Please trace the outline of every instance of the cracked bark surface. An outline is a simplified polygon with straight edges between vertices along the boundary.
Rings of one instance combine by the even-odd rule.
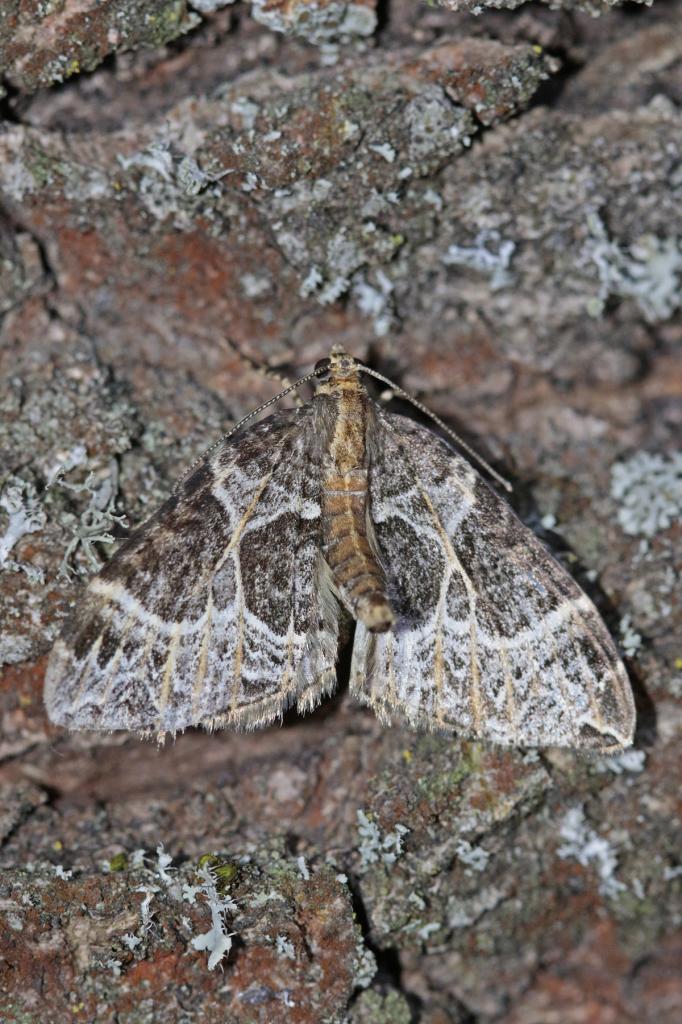
[[[152,11],[122,0],[102,5],[68,4],[52,13],[16,4],[0,29],[5,86],[0,139],[0,623],[0,1017],[9,1021],[176,1021],[533,1024],[679,1020],[682,1013],[679,745],[682,717],[680,574],[682,181],[680,4],[663,0],[644,10],[532,5],[470,17],[463,5],[421,6],[394,0],[370,35],[354,31],[352,5],[260,4],[256,21],[247,5],[157,3]],[[516,482],[513,504],[585,586],[624,648],[640,710],[636,748],[607,762],[551,751],[530,754],[382,727],[346,694],[347,651],[341,656],[339,693],[311,715],[250,735],[187,733],[162,749],[129,736],[70,736],[47,723],[40,698],[47,652],[83,579],[119,539],[166,496],[183,468],[230,425],[277,390],[222,340],[226,334],[245,352],[292,376],[306,371],[338,342],[417,395]],[[208,970],[211,947],[193,942],[216,927],[216,913],[231,944],[219,968]]]

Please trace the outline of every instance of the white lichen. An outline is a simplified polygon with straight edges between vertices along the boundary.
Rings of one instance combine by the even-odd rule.
[[[481,847],[475,847],[464,839],[460,839],[456,848],[456,854],[458,859],[471,870],[479,872],[485,870],[490,854]]]
[[[299,295],[303,298],[307,298],[316,291],[323,282],[324,278],[319,270],[316,266],[312,266],[303,281],[299,290]]]
[[[342,275],[339,275],[327,282],[320,290],[318,294],[318,301],[323,305],[329,305],[335,302],[348,290],[350,283],[349,278]]]
[[[9,555],[13,548],[23,536],[40,531],[44,526],[47,518],[33,486],[29,483],[18,478],[11,478],[0,495],[0,507],[7,513],[8,521],[4,534],[0,538],[0,568],[21,568],[20,564],[10,560]]]
[[[254,191],[261,185],[260,180],[254,172],[248,171],[245,175],[241,186],[241,190],[247,193]]]
[[[117,158],[120,165],[126,171],[132,168],[137,168],[152,172],[156,176],[166,181],[171,181],[173,177],[173,157],[168,142],[157,140],[150,143],[147,147],[128,156],[117,154]]]
[[[619,524],[625,533],[650,539],[682,517],[682,452],[674,452],[668,455],[656,454],[641,451],[612,465],[610,495],[619,505],[617,516]]]
[[[264,275],[261,276],[250,273],[245,273],[240,277],[241,284],[245,294],[248,298],[258,298],[268,293],[272,288],[272,282],[270,278]]]
[[[302,37],[321,48],[323,64],[334,63],[337,56],[337,47],[333,44],[361,40],[373,34],[377,25],[377,18],[375,9],[359,3],[350,3],[346,0],[332,0],[328,2],[313,0],[297,5],[275,5],[266,0],[252,0],[251,14],[254,19],[274,31]]]
[[[490,280],[490,289],[494,291],[505,287],[512,283],[513,278],[509,271],[512,256],[516,248],[515,242],[502,239],[498,231],[492,230],[483,230],[477,234],[473,246],[469,247],[452,244],[441,260],[447,266],[463,266],[487,274]]]
[[[193,948],[200,951],[205,950],[209,952],[208,969],[213,971],[230,951],[232,944],[232,937],[235,933],[226,931],[226,916],[237,910],[237,905],[229,896],[221,895],[218,890],[216,874],[207,863],[199,868],[197,873],[201,883],[193,892],[190,899],[189,886],[184,887],[183,896],[191,903],[196,902],[196,896],[202,893],[211,912],[211,928],[206,932],[193,938],[191,942]]]
[[[625,772],[637,773],[642,772],[645,766],[646,756],[644,750],[628,749],[612,755],[602,757],[597,760],[595,764],[596,769],[603,772],[609,771],[615,774],[619,775]]]
[[[175,175],[177,182],[184,193],[191,197],[198,195],[207,188],[229,174],[235,173],[231,168],[214,174],[203,170],[191,156],[185,156],[180,159]]]
[[[403,851],[403,840],[410,830],[401,824],[396,824],[392,832],[382,834],[377,824],[360,809],[356,813],[358,825],[358,832],[361,841],[358,848],[361,859],[361,866],[364,870],[371,864],[381,861],[386,865],[391,865],[400,857]]]
[[[583,805],[577,805],[567,811],[561,823],[559,834],[566,842],[556,851],[562,859],[573,858],[586,867],[594,867],[599,877],[599,891],[606,896],[614,896],[627,887],[614,876],[618,863],[617,855],[607,840],[602,837],[586,822]]]
[[[260,104],[246,96],[240,96],[231,103],[230,108],[232,113],[236,115],[241,123],[241,127],[247,131],[253,130],[261,110]]]
[[[381,832],[376,822],[368,818],[364,811],[358,809],[356,814],[358,825],[358,833],[361,841],[358,848],[361,858],[361,866],[365,868],[379,860],[382,844]]]
[[[175,154],[167,136],[153,140],[144,148],[129,155],[117,154],[117,160],[123,170],[131,175],[131,183],[137,190],[141,202],[155,220],[164,221],[170,216],[174,217],[175,225],[179,228],[187,228],[192,221],[192,200],[208,187],[234,171],[225,170],[214,173],[204,171],[190,154]]]
[[[369,987],[378,971],[376,958],[373,952],[365,946],[364,942],[360,940],[356,948],[356,953],[353,968],[354,983],[357,988],[364,989]]]
[[[277,935],[275,943],[277,954],[285,958],[293,960],[295,959],[295,949],[292,942],[285,935]]]
[[[621,644],[623,651],[627,657],[631,658],[635,656],[642,646],[642,636],[633,628],[630,615],[626,615],[621,618],[619,626],[621,639]]]
[[[143,848],[139,848],[134,850],[130,858],[130,864],[132,869],[138,869],[145,866],[146,853]]]
[[[423,200],[437,211],[441,211],[443,207],[443,199],[441,194],[429,186],[423,193]]]
[[[284,896],[276,890],[269,890],[258,893],[248,901],[248,905],[252,908],[259,909],[271,902],[284,902],[285,900]]]
[[[583,247],[582,258],[596,264],[599,281],[598,295],[590,299],[587,308],[591,316],[600,316],[609,297],[613,295],[635,300],[647,322],[653,323],[669,319],[682,306],[682,290],[680,286],[680,274],[682,270],[682,241],[674,237],[662,238],[650,234],[642,236],[626,251],[608,237],[605,226],[597,214],[593,213],[588,218],[589,237]]]
[[[142,885],[144,886],[137,887],[135,891],[143,894],[144,898],[140,906],[141,928],[143,933],[147,932],[151,926],[154,912],[151,909],[151,903],[156,893],[160,891],[157,886]]]
[[[393,163],[396,156],[396,151],[390,144],[383,142],[385,143],[378,143],[370,144],[368,148],[383,158],[387,163]]]
[[[374,332],[377,337],[382,337],[388,334],[394,319],[391,298],[394,287],[393,283],[384,272],[379,269],[375,271],[376,286],[369,283],[363,274],[358,274],[353,282],[352,295],[362,313],[372,319]]]
[[[166,853],[162,842],[156,847],[157,861],[155,873],[157,877],[167,885],[172,883],[173,879],[168,869],[172,864],[172,856]]]
[[[190,6],[202,14],[208,14],[213,13],[235,2],[235,0],[191,0]]]

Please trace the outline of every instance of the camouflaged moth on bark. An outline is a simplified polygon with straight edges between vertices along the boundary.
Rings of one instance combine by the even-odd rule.
[[[388,723],[394,720],[510,745],[616,750],[632,743],[635,715],[630,683],[611,639],[592,602],[470,465],[436,434],[407,418],[385,411],[368,396],[359,374],[371,371],[337,348],[305,380],[318,377],[315,395],[306,406],[274,414],[251,428],[234,430],[212,448],[152,517],[134,532],[85,590],[51,655],[44,696],[51,720],[73,729],[131,730],[162,735],[197,725],[248,729],[269,724],[291,706],[307,711],[334,689],[340,618],[349,614],[356,622],[350,680],[351,693]]]

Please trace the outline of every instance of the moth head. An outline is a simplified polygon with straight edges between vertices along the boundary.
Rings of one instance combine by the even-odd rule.
[[[328,388],[324,388],[324,384],[331,384],[333,390],[333,385],[345,382],[356,382],[358,374],[358,361],[339,346],[334,346],[331,351],[330,356],[318,361],[314,368],[314,372],[320,382],[323,392],[327,392]]]
[[[358,365],[357,360],[346,352],[341,346],[334,346],[331,351],[330,356],[330,366],[333,372],[343,376],[356,374]]]

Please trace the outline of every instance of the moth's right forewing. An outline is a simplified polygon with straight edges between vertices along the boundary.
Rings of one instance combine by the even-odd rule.
[[[390,595],[398,618],[393,629],[377,637],[358,627],[352,672],[352,689],[384,718],[403,717],[416,726],[451,730],[509,745],[617,749],[632,743],[635,717],[632,693],[622,662],[596,609],[576,583],[467,462],[426,429],[401,417],[381,412],[371,475],[372,518],[387,569]]]

